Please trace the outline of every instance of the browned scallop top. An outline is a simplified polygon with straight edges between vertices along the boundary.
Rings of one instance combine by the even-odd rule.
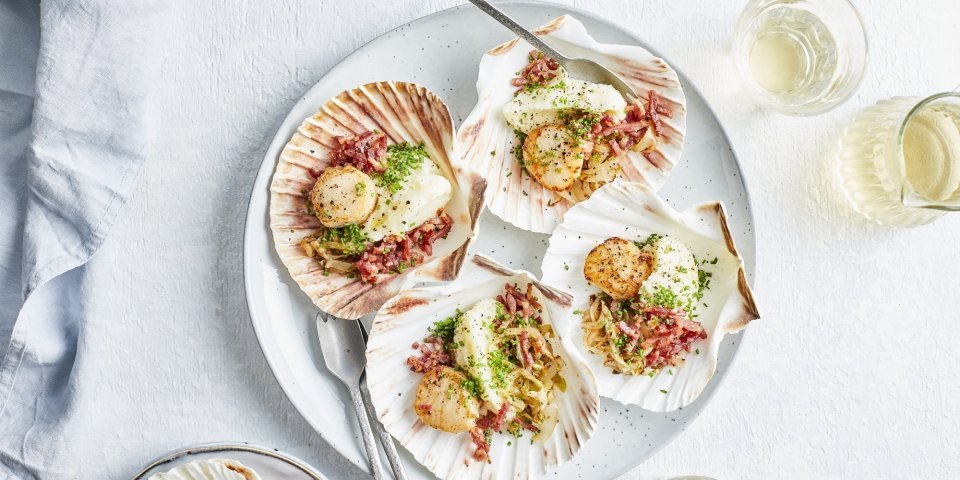
[[[579,142],[564,125],[546,125],[533,130],[524,141],[523,150],[524,162],[527,170],[538,182],[548,189],[556,191],[568,190],[579,176],[584,162],[584,151]]]
[[[466,381],[466,377],[458,371],[450,367],[433,368],[423,376],[417,389],[415,397],[415,411],[421,422],[431,427],[445,432],[454,433],[464,432],[472,429],[479,414],[479,405],[477,400],[466,391],[462,385]]]
[[[376,186],[371,177],[354,167],[347,165],[326,168],[320,175],[310,193],[310,200],[316,215],[324,226],[332,228],[340,227],[350,224],[359,224],[364,222],[375,209],[378,197]]]
[[[587,281],[615,299],[620,300],[626,300],[636,296],[643,282],[649,275],[651,271],[650,259],[644,256],[640,247],[633,242],[619,237],[611,237],[591,250],[585,258],[584,274]]]

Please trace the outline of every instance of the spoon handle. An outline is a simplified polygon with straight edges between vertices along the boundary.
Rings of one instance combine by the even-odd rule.
[[[392,437],[385,429],[377,417],[366,381],[366,373],[360,380],[360,391],[364,402],[366,406],[372,428],[380,440],[381,445],[387,457],[394,476],[395,480],[406,480],[408,479]]]
[[[360,390],[358,385],[348,385],[351,398],[360,424],[363,443],[366,451],[373,476],[375,480],[381,480],[385,479],[381,466],[380,457],[375,438],[373,434],[362,398]]]
[[[537,36],[509,17],[499,9],[485,0],[471,0],[469,1],[517,35],[545,54],[562,63],[568,58],[544,42]]]

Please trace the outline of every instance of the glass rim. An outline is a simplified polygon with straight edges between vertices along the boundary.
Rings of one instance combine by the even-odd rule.
[[[809,117],[823,114],[834,109],[848,101],[859,89],[870,66],[870,41],[861,12],[851,0],[806,0],[813,2],[835,3],[848,7],[854,23],[858,29],[863,41],[862,64],[858,71],[845,82],[852,86],[847,91],[823,104],[817,105],[817,100],[810,100],[800,103],[782,103],[772,99],[776,98],[753,84],[748,88],[752,96],[762,104],[782,114],[799,117]],[[765,3],[764,9],[784,0],[751,0],[741,11],[734,28],[734,36],[738,37],[745,28],[746,16],[747,12]],[[736,66],[742,81],[754,83],[741,64]]]
[[[906,174],[906,159],[904,153],[904,140],[907,126],[914,117],[928,106],[943,99],[953,99],[960,103],[960,91],[947,91],[930,95],[919,100],[906,114],[900,124],[896,139],[896,153],[900,170],[901,168],[902,179],[900,186],[901,203],[907,206],[918,208],[924,208],[956,210],[960,207],[948,202],[931,201],[924,196],[919,194],[911,184]],[[913,200],[909,203],[905,201],[907,197],[907,188],[913,194],[920,195],[922,201]]]
[[[960,92],[954,91],[947,91],[930,95],[921,99],[908,111],[900,125],[897,138],[897,144],[901,149],[900,153],[902,157],[903,140],[905,135],[906,126],[919,112],[932,103],[945,98],[953,98],[960,101]]]

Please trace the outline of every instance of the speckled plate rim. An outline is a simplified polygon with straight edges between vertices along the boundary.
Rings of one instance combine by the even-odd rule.
[[[248,270],[254,266],[247,252],[247,233],[265,212],[255,210],[253,201],[258,185],[268,184],[274,170],[275,158],[270,154],[275,150],[272,145],[267,151],[251,190],[244,227],[243,246],[244,287],[248,310],[262,352],[275,377],[277,369],[273,359],[263,347],[263,342],[256,318],[258,314],[251,305],[249,299],[253,288]],[[699,89],[676,63],[669,61],[670,65],[678,75],[685,91],[701,98],[709,115],[716,119],[719,132],[729,149],[743,186],[744,200],[753,220],[753,203],[748,186],[747,177],[728,133],[716,112]],[[571,6],[536,0],[499,1],[497,6],[522,5],[538,5],[562,9],[575,16],[605,24],[619,31],[655,56],[667,60],[658,50],[623,26],[596,14]],[[371,39],[330,67],[316,83],[322,82],[324,77],[376,41],[393,33],[430,17],[444,15],[465,8],[476,8],[468,3],[444,9],[406,22]],[[728,363],[724,364],[698,399],[696,403],[705,405],[711,401],[718,388],[723,384],[729,371],[735,367],[738,350],[743,346],[746,336],[746,330],[735,334],[738,339]],[[672,442],[685,429],[679,429],[667,435],[665,441],[656,446],[645,455],[636,457],[630,463],[631,467],[616,471],[615,477],[636,468]],[[761,261],[757,251],[754,247],[752,262],[746,264],[745,268],[753,289],[757,291],[758,279],[756,274]],[[299,412],[301,408],[306,408],[288,390],[287,384],[278,377],[278,384]],[[340,453],[342,439],[332,439],[317,429],[321,437]],[[758,224],[751,222],[750,240],[752,245],[756,245]],[[366,465],[348,456],[343,456],[362,470],[367,471]],[[693,410],[690,421],[695,421],[702,412],[702,407]],[[305,100],[315,85],[310,87],[291,110]]]
[[[175,450],[161,456],[152,461],[139,472],[130,479],[133,480],[145,480],[148,473],[165,464],[169,464],[189,455],[224,452],[247,452],[261,455],[282,461],[298,469],[315,480],[328,480],[321,473],[298,458],[275,449],[258,445],[242,442],[217,442],[194,445]]]

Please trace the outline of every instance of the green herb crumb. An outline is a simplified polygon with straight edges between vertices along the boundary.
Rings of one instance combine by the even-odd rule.
[[[340,248],[349,254],[357,254],[362,253],[370,242],[369,238],[360,225],[349,224],[343,227],[325,229],[321,237],[322,242],[335,242],[340,244]]]
[[[453,317],[451,317],[435,322],[433,326],[429,330],[430,337],[431,336],[443,339],[445,343],[449,344],[453,341],[454,333],[457,326],[463,318],[463,312],[458,309]]]
[[[378,184],[385,188],[392,194],[402,189],[406,180],[412,172],[422,164],[424,160],[429,158],[427,154],[423,143],[414,146],[407,142],[403,142],[398,144],[387,146],[388,155],[384,172],[376,176]]]

